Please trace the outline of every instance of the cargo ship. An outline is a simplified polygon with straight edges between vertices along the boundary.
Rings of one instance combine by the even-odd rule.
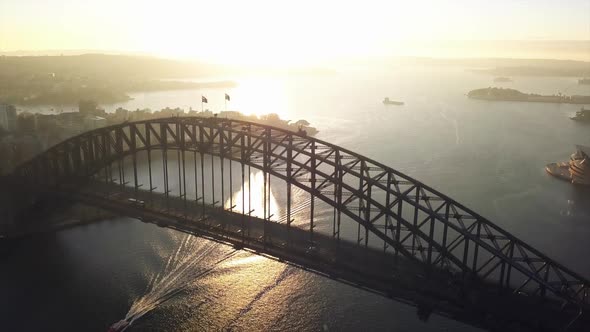
[[[397,101],[391,100],[390,101],[389,97],[385,97],[383,101],[383,104],[388,105],[397,105],[399,106],[404,105],[404,102]]]
[[[551,163],[546,166],[546,170],[549,174],[577,185],[590,185],[590,147],[578,145],[576,145],[577,151],[571,155],[570,160],[567,162]]]

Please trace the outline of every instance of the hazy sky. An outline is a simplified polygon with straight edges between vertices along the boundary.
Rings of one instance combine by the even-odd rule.
[[[248,63],[295,63],[325,59],[335,56],[358,56],[403,52],[404,45],[418,41],[465,40],[521,40],[525,39],[558,40],[590,40],[590,0],[461,0],[449,1],[437,0],[387,1],[365,0],[300,0],[296,1],[264,0],[168,0],[164,1],[134,0],[113,0],[91,1],[69,0],[0,0],[0,51],[27,50],[88,49],[138,52],[177,57],[194,57],[221,62]]]

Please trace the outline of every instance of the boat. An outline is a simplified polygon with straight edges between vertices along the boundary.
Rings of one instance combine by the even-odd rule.
[[[385,97],[383,101],[383,104],[386,105],[397,105],[399,106],[404,105],[404,102],[397,101],[391,100],[390,101],[389,97]]]
[[[580,111],[576,112],[576,115],[570,118],[570,119],[578,121],[586,122],[590,122],[590,109],[585,109],[583,106]]]
[[[590,85],[590,78],[581,78],[583,79],[578,79],[578,84],[583,85]]]
[[[111,325],[107,331],[108,332],[122,332],[126,330],[129,327],[130,323],[125,319],[123,320],[121,320]]]
[[[506,77],[496,77],[494,80],[494,82],[512,82],[514,81],[510,78]]]
[[[578,145],[576,145],[577,151],[570,156],[570,160],[567,162],[551,163],[546,166],[546,170],[549,174],[577,185],[586,185],[590,186],[590,147]]]

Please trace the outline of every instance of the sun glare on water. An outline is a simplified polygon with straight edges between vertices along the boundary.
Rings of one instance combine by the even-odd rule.
[[[233,196],[233,203],[235,206],[234,211],[240,211],[244,210],[247,215],[252,209],[251,216],[264,217],[264,180],[262,172],[257,172],[256,174],[252,175],[250,185],[246,182],[243,193],[242,189]],[[278,219],[281,212],[276,199],[271,188],[270,193],[270,197],[266,197],[267,201],[267,205],[266,207],[270,213],[272,219]],[[229,198],[225,204],[225,208],[230,208]],[[251,191],[247,191],[249,187]],[[249,198],[249,192],[251,195]]]

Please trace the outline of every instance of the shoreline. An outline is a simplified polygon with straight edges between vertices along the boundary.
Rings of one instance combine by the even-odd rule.
[[[476,100],[492,101],[513,102],[518,102],[539,103],[562,104],[585,105],[590,105],[590,100],[589,102],[579,101],[560,101],[538,100],[528,100],[516,99],[500,98],[496,98],[476,97],[468,96],[468,98]]]
[[[582,95],[575,95],[569,96],[560,94],[554,95],[543,95],[531,93],[526,93],[513,89],[507,88],[490,87],[486,88],[483,88],[472,90],[466,94],[468,98],[489,101],[501,101],[524,102],[549,103],[558,104],[574,104],[581,105],[590,104],[590,96]]]
[[[179,80],[171,80],[158,79],[138,82],[132,82],[129,86],[118,89],[99,91],[99,95],[87,95],[83,93],[75,93],[69,96],[47,95],[37,98],[24,100],[23,97],[4,97],[4,101],[20,107],[41,107],[45,106],[54,108],[65,107],[76,105],[81,100],[93,100],[102,105],[109,105],[121,103],[133,100],[135,99],[129,95],[136,93],[164,92],[169,91],[193,90],[219,88],[234,88],[239,84],[235,81],[230,80],[199,82],[190,82]]]

